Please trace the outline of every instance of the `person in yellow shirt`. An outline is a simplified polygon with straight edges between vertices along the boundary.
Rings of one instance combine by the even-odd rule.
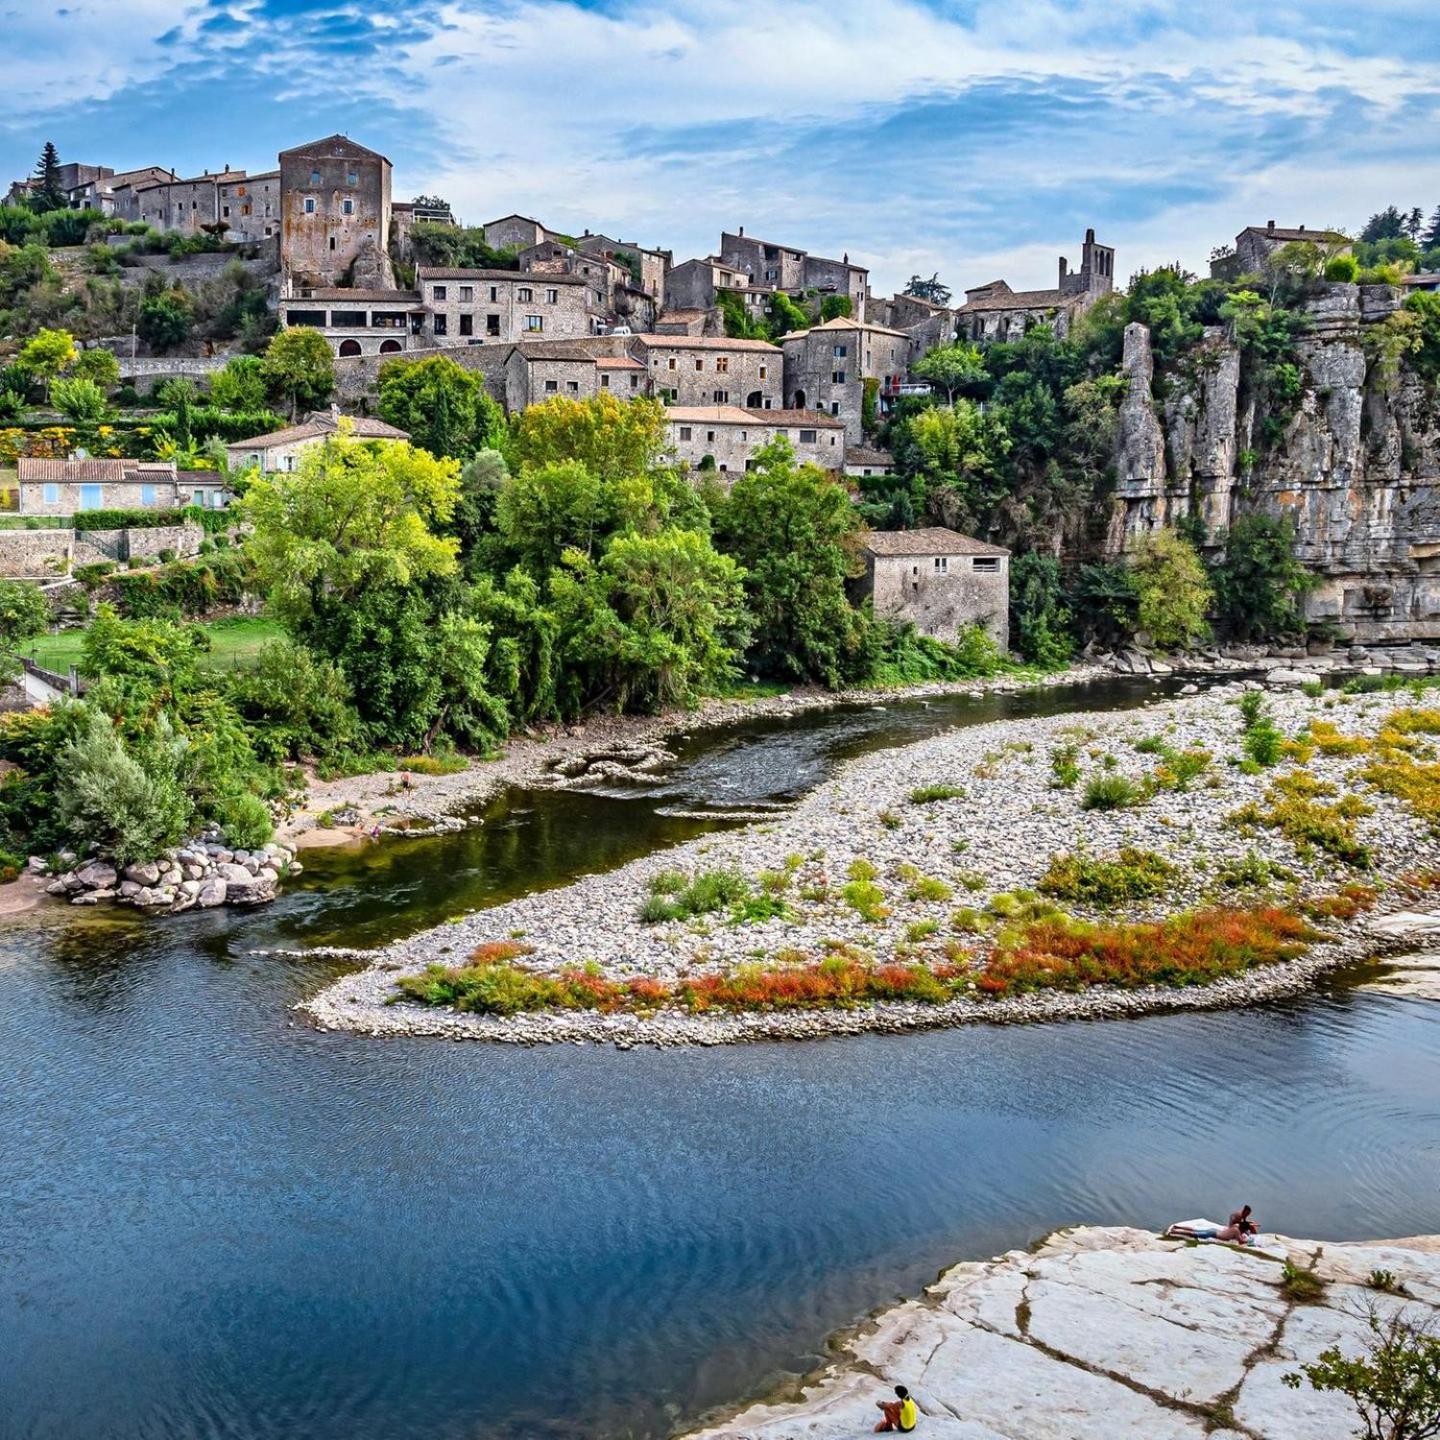
[[[896,1401],[877,1401],[877,1406],[882,1412],[883,1419],[875,1426],[875,1433],[897,1432],[906,1433],[914,1431],[918,1425],[919,1413],[917,1405],[905,1385],[895,1385]]]

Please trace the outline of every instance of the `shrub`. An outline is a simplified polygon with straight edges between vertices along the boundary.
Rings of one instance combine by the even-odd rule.
[[[1258,855],[1252,848],[1243,859],[1227,861],[1220,867],[1216,877],[1218,884],[1227,888],[1263,888],[1274,882],[1293,882],[1296,878],[1293,872]]]
[[[1341,254],[1331,257],[1326,263],[1324,269],[1324,278],[1330,282],[1353,283],[1359,274],[1360,266],[1353,254]]]
[[[950,799],[963,798],[966,794],[965,788],[946,784],[934,784],[911,789],[909,799],[912,804],[922,805]]]
[[[1040,891],[1053,897],[1096,908],[1104,908],[1124,902],[1147,899],[1165,892],[1180,877],[1177,868],[1156,853],[1124,846],[1113,858],[1092,856],[1081,852],[1055,855],[1038,885]]]
[[[677,888],[666,891],[654,889],[656,880],[669,879],[673,872],[652,878],[652,894],[641,907],[640,917],[646,924],[712,913],[745,900],[750,894],[750,885],[736,869],[720,869],[700,873]]]
[[[1081,803],[1081,810],[1111,811],[1136,806],[1144,799],[1143,788],[1126,777],[1116,774],[1093,776],[1086,785]]]
[[[1310,1269],[1297,1266],[1287,1259],[1282,1266],[1280,1288],[1285,1298],[1293,1303],[1318,1303],[1324,1294],[1325,1282]]]
[[[465,757],[456,753],[431,755],[420,754],[399,757],[396,762],[396,768],[401,771],[407,771],[426,776],[440,776],[458,773],[468,768],[468,762]]]
[[[1356,836],[1355,821],[1372,810],[1358,796],[1347,795],[1334,804],[1327,800],[1336,793],[1335,787],[1302,773],[1280,777],[1268,788],[1261,803],[1252,802],[1232,814],[1231,819],[1242,827],[1263,826],[1281,831],[1304,856],[1318,850],[1346,863],[1361,868],[1370,865],[1370,851]]]
[[[985,993],[1004,994],[1050,988],[1078,991],[1099,984],[1131,988],[1154,985],[1177,986],[1197,984],[1299,956],[1316,936],[1300,917],[1278,908],[1235,909],[1221,907],[1180,914],[1160,922],[1096,923],[1078,921],[1062,915],[1037,919],[1005,932],[976,984]]]
[[[259,797],[247,792],[240,792],[221,798],[212,808],[214,818],[232,847],[254,850],[263,847],[271,838],[274,832],[273,820],[268,807]]]
[[[907,896],[910,900],[920,902],[944,901],[952,897],[953,891],[951,886],[938,878],[918,874],[911,882],[907,890]]]
[[[1079,747],[1075,744],[1067,744],[1053,748],[1050,758],[1052,777],[1051,788],[1062,789],[1072,788],[1080,778]]]

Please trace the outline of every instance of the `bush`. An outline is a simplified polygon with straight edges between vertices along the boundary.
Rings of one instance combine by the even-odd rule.
[[[1268,788],[1261,802],[1252,802],[1232,814],[1231,820],[1242,828],[1260,826],[1281,831],[1303,856],[1318,850],[1338,860],[1362,869],[1371,863],[1370,849],[1360,841],[1355,831],[1356,819],[1371,812],[1371,807],[1355,795],[1347,795],[1332,804],[1327,798],[1336,795],[1335,787],[1299,772],[1279,778]]]
[[[731,868],[700,872],[679,888],[668,891],[655,891],[641,908],[640,917],[646,924],[712,913],[745,900],[750,895],[750,885],[738,871]]]
[[[222,798],[212,807],[212,817],[219,826],[232,847],[253,850],[261,848],[272,838],[274,831],[273,821],[269,809],[263,801],[253,794],[240,792]]]
[[[1332,257],[1325,265],[1324,274],[1325,280],[1333,282],[1354,283],[1360,271],[1359,263],[1352,254],[1340,254]]]
[[[962,798],[967,794],[963,788],[947,784],[933,784],[912,789],[909,795],[910,803],[921,805],[956,798]]]
[[[1092,777],[1085,788],[1081,802],[1081,810],[1111,811],[1136,806],[1144,799],[1144,792],[1142,787],[1126,777],[1114,773]]]
[[[1192,644],[1210,634],[1206,615],[1214,594],[1202,563],[1193,545],[1174,530],[1160,530],[1143,537],[1135,551],[1131,572],[1137,598],[1136,620],[1141,630],[1148,632],[1156,646],[1165,649]]]
[[[1130,901],[1143,900],[1162,894],[1178,880],[1180,871],[1157,853],[1123,846],[1113,858],[1092,856],[1081,852],[1054,855],[1038,886],[1040,892],[1099,910]]]

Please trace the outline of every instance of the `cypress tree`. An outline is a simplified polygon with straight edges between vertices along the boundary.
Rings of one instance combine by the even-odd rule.
[[[60,183],[60,164],[58,152],[53,142],[46,141],[35,169],[34,185],[31,191],[31,207],[41,213],[64,208],[66,204],[66,197]]]

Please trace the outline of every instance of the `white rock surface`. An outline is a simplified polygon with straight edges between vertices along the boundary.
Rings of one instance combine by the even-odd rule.
[[[1339,1440],[1355,1431],[1354,1413],[1341,1397],[1284,1386],[1282,1377],[1334,1343],[1357,1355],[1364,1335],[1360,1317],[1371,1300],[1385,1311],[1401,1306],[1418,1319],[1440,1309],[1440,1237],[1354,1245],[1265,1238],[1272,1255],[1220,1245],[1190,1246],[1130,1228],[1083,1228],[1057,1233],[1033,1252],[1013,1251],[991,1262],[958,1264],[924,1295],[888,1311],[841,1346],[841,1358],[795,1401],[755,1405],[725,1423],[698,1432],[694,1440],[836,1440],[869,1432],[878,1416],[874,1404],[900,1382],[910,1386],[923,1413],[919,1434],[951,1440],[1185,1440],[1245,1435],[1251,1440]],[[1329,1282],[1318,1303],[1295,1304],[1279,1288],[1284,1256]],[[1389,1269],[1409,1291],[1399,1298],[1370,1290],[1363,1284],[1374,1269]]]

